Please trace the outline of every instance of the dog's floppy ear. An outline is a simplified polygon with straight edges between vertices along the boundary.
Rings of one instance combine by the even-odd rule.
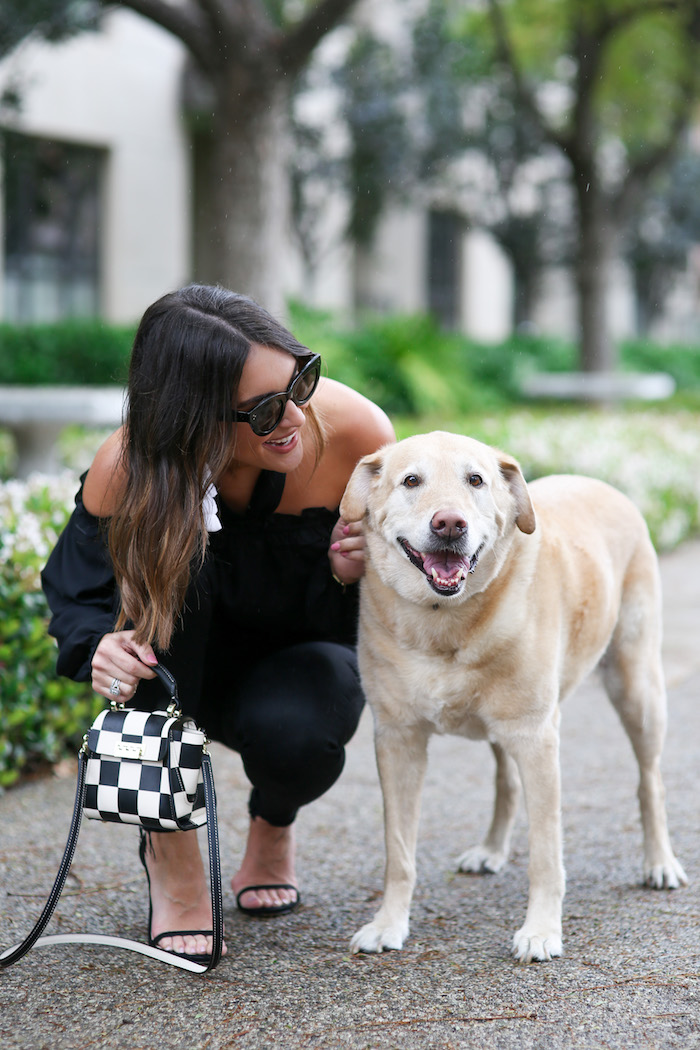
[[[383,460],[383,449],[364,457],[358,462],[349,480],[340,504],[340,515],[346,522],[362,520],[366,512],[373,479],[379,475]]]
[[[500,471],[515,499],[517,513],[515,522],[520,531],[526,534],[531,534],[535,531],[536,525],[535,513],[529,494],[527,486],[519,465],[514,459],[502,455],[499,464]]]

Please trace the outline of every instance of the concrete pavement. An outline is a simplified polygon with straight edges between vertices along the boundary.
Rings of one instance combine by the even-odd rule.
[[[636,798],[636,769],[628,741],[598,684],[593,679],[566,703],[562,727],[563,815],[568,886],[564,907],[565,957],[553,963],[518,967],[509,956],[510,939],[524,916],[527,890],[526,821],[519,817],[511,863],[496,877],[455,875],[454,858],[485,832],[492,795],[492,763],[488,747],[452,738],[434,739],[424,797],[411,934],[404,952],[352,957],[347,949],[352,932],[371,917],[381,893],[383,861],[381,802],[372,749],[371,719],[366,715],[351,746],[341,782],[298,818],[299,868],[303,905],[296,913],[276,920],[256,921],[236,912],[230,888],[224,900],[229,954],[215,973],[203,979],[118,950],[71,946],[36,949],[9,971],[0,971],[0,1047],[4,1050],[154,1050],[240,1050],[484,1048],[546,1047],[550,1050],[648,1047],[684,1050],[700,1046],[700,541],[662,559],[666,624],[665,663],[669,687],[669,732],[663,763],[672,840],[692,883],[672,894],[640,889],[641,836]],[[31,927],[45,900],[60,859],[70,818],[75,778],[70,774],[26,785],[0,798],[0,944],[14,943]],[[72,873],[49,932],[88,931],[144,938],[147,912],[146,883],[138,862],[136,829],[85,821]],[[234,873],[244,840],[247,785],[238,758],[216,748],[215,761],[225,876]]]

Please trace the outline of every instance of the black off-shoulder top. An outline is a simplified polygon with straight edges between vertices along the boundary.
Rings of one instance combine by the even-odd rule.
[[[215,581],[217,626],[230,625],[232,642],[244,660],[248,652],[264,653],[266,646],[274,649],[301,641],[326,640],[355,644],[357,615],[357,587],[342,588],[332,577],[328,554],[331,533],[339,514],[324,507],[305,509],[299,516],[275,512],[284,490],[285,475],[264,470],[259,477],[251,502],[245,513],[234,513],[217,495],[217,509],[222,528],[211,533],[202,574]],[[81,681],[89,680],[93,653],[103,635],[113,630],[118,605],[116,585],[104,535],[104,522],[84,509],[81,483],[74,510],[42,573],[42,583],[52,615],[48,631],[58,641],[57,673]]]

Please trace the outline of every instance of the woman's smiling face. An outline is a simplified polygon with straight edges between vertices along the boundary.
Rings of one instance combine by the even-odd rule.
[[[241,465],[257,466],[285,473],[294,469],[301,463],[303,452],[302,431],[305,424],[305,407],[299,407],[290,399],[286,404],[283,416],[279,424],[268,436],[257,436],[247,422],[235,422],[235,461]],[[271,347],[252,344],[244,365],[239,385],[237,410],[249,412],[262,397],[285,391],[298,369],[298,360],[287,352]]]

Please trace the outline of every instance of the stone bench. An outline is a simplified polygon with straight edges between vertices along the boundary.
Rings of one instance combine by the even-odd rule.
[[[527,397],[588,401],[602,403],[612,403],[624,400],[665,400],[675,392],[675,382],[671,376],[665,373],[589,372],[565,372],[561,373],[532,373],[524,375],[521,380],[521,390]]]
[[[121,424],[124,404],[124,389],[118,386],[80,386],[74,387],[52,386],[0,386],[0,425],[10,431],[16,443],[18,458],[15,473],[17,477],[25,477],[33,471],[51,473],[58,469],[56,446],[60,431],[70,423],[94,427],[116,427]]]

